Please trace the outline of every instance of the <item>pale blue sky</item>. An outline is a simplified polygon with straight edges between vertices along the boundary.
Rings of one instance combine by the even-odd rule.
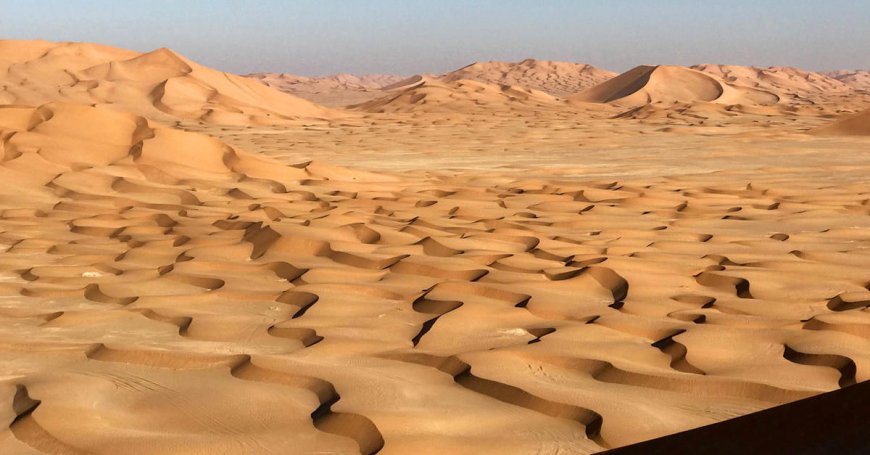
[[[717,1],[695,0],[524,1],[516,0],[369,0],[270,0],[91,0],[1,0],[0,5],[0,38],[96,42],[142,51],[167,46],[202,64],[233,72],[274,71],[310,75],[344,72],[405,74],[448,71],[479,60],[520,60],[527,57],[582,62],[617,71],[645,63],[662,64],[724,63],[766,66],[786,65],[815,70],[870,68],[870,0],[733,0]]]

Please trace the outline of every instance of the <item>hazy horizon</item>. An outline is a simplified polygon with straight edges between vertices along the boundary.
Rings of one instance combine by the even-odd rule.
[[[92,42],[143,51],[167,46],[202,64],[235,73],[280,72],[311,76],[344,73],[360,74],[379,73],[393,74],[442,73],[479,61],[497,60],[518,61],[528,58],[586,63],[605,69],[620,72],[641,64],[687,65],[709,63],[762,66],[792,66],[817,71],[870,68],[870,2],[840,0],[829,2],[771,0],[763,2],[735,1],[725,5],[685,1],[647,2],[628,0],[607,2],[553,1],[542,4],[526,1],[433,2],[380,0],[368,2],[322,1],[257,1],[242,7],[224,0],[176,2],[164,0],[142,3],[63,1],[50,0],[8,5],[0,23],[3,39],[36,39]]]

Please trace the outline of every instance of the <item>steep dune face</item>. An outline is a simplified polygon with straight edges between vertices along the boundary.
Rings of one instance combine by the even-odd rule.
[[[319,77],[306,77],[283,73],[253,73],[245,76],[259,81],[271,87],[328,107],[338,107],[361,103],[384,95],[379,89],[405,79],[405,77],[385,74],[371,74],[360,76],[348,74],[341,74]]]
[[[704,73],[683,67],[671,66],[639,66],[603,83],[572,96],[569,100],[575,102],[611,103],[628,106],[639,106],[647,104],[668,104],[692,102],[716,102],[726,104],[742,104],[765,105],[775,104],[779,99],[775,94],[749,88],[731,86]]]
[[[350,108],[360,111],[378,113],[413,112],[464,112],[527,110],[534,109],[556,109],[561,106],[558,99],[544,92],[516,86],[497,85],[467,80],[447,82],[422,76],[417,76],[405,80],[384,89],[391,88],[391,94]]]
[[[275,90],[249,79],[204,67],[165,48],[142,54],[130,51],[84,43],[66,43],[3,41],[0,45],[0,101],[4,104],[38,105],[54,101],[110,106],[114,109],[127,111],[160,121],[193,120],[224,124],[273,124],[300,117],[324,117],[330,114],[329,110],[302,99]]]
[[[847,92],[851,90],[850,86],[841,81],[823,74],[790,67],[773,67],[763,68],[747,66],[708,64],[691,66],[691,68],[713,76],[729,84],[761,90],[777,94],[793,103],[808,102],[807,98],[816,98],[821,95]]]
[[[870,109],[848,116],[835,121],[829,125],[814,130],[814,133],[822,135],[829,135],[836,136],[840,135],[861,136],[870,136]]]
[[[449,82],[461,80],[474,80],[492,84],[518,86],[543,92],[559,98],[565,98],[582,90],[599,84],[615,76],[615,73],[585,64],[531,59],[527,59],[520,62],[506,62],[498,61],[478,62],[440,76],[441,80]]]

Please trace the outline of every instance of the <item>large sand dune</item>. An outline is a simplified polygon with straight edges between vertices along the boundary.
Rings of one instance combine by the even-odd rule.
[[[556,97],[564,98],[605,81],[615,76],[615,73],[586,64],[529,59],[518,62],[504,62],[500,61],[478,62],[440,76],[443,81],[472,80],[500,85],[518,86],[544,92]]]
[[[56,101],[109,106],[114,109],[132,112],[160,121],[193,120],[223,124],[274,124],[300,117],[323,117],[329,115],[329,110],[302,99],[275,90],[249,79],[207,68],[165,48],[142,54],[136,52],[85,43],[54,43],[39,41],[0,41],[0,104],[36,105]]]

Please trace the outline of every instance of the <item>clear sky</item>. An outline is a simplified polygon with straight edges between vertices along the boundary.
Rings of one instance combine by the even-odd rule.
[[[45,39],[55,41],[89,41],[142,51],[168,46],[196,61],[215,68],[238,73],[268,71],[315,75],[343,72],[406,74],[449,71],[475,61],[534,58],[581,62],[620,72],[639,64],[672,64],[721,63],[766,66],[786,65],[815,70],[870,68],[870,0],[644,0],[521,0],[259,0],[1,0],[0,5],[0,37],[7,39]]]

